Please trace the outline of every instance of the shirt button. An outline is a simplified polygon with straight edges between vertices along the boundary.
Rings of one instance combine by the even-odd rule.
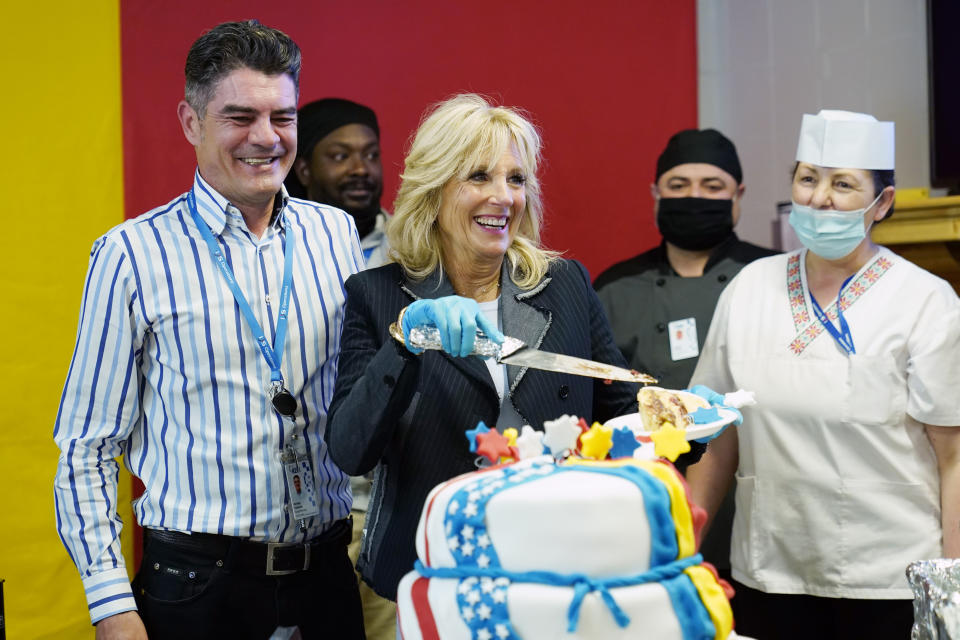
[[[661,322],[656,325],[656,328],[658,332],[662,333],[667,329],[666,324]]]
[[[560,399],[565,400],[569,395],[569,389],[568,385],[564,384],[559,387],[558,395]]]
[[[666,284],[664,283],[666,282],[664,278],[658,278],[655,283],[658,287],[662,287]]]
[[[718,281],[722,283],[727,281],[727,279],[728,279],[726,274],[720,274],[717,279]]]

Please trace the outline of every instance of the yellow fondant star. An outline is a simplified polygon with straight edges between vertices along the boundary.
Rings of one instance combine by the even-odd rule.
[[[677,429],[671,422],[664,422],[660,429],[651,433],[650,436],[654,443],[656,455],[667,459],[674,463],[680,454],[690,451],[690,447],[689,443],[686,439],[686,431],[683,429]]]
[[[507,445],[511,448],[516,448],[517,440],[519,434],[516,428],[508,428],[503,431],[503,436],[507,438]],[[503,464],[517,461],[513,457],[507,456],[501,456],[499,462]]]
[[[605,459],[612,446],[613,431],[612,428],[605,427],[595,421],[588,431],[583,434],[580,439],[581,445],[581,455],[586,458],[590,458],[600,460]]]

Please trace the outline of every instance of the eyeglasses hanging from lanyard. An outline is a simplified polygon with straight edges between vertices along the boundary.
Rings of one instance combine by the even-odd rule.
[[[842,293],[847,284],[852,280],[853,276],[849,276],[842,284],[838,294],[836,306],[836,311],[840,327],[839,331],[834,325],[819,304],[811,291],[810,298],[813,306],[814,314],[828,332],[845,352],[851,355],[856,353],[854,344],[850,330],[843,314],[842,305]]]
[[[239,287],[231,268],[210,229],[199,215],[193,190],[187,193],[188,208],[207,245],[214,262],[226,281],[246,322],[253,333],[261,353],[271,371],[271,382],[270,393],[272,403],[277,412],[284,416],[293,418],[296,412],[297,404],[291,393],[286,389],[280,369],[287,329],[289,304],[292,282],[292,270],[294,239],[289,222],[284,219],[285,243],[284,270],[274,345],[270,345],[261,326]]]

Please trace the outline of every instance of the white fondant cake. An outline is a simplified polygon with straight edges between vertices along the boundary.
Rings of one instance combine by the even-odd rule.
[[[693,638],[728,638],[733,620],[723,588],[696,552],[695,532],[702,523],[702,510],[691,508],[683,483],[673,466],[661,462],[624,459],[603,462],[572,459],[559,463],[545,456],[462,475],[436,487],[426,501],[417,534],[417,567],[400,582],[398,597],[399,622],[404,640],[509,640],[654,638],[658,640],[689,640]]]

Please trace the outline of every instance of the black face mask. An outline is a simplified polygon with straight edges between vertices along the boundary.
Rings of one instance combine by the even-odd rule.
[[[691,197],[682,198],[659,198],[657,210],[657,225],[665,240],[680,248],[690,250],[703,250],[713,248],[729,237],[733,233],[732,199],[714,199]]]

